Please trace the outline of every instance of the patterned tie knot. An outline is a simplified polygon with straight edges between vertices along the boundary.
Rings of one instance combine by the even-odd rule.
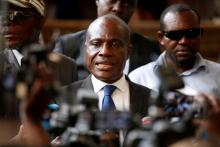
[[[104,96],[111,96],[114,91],[116,88],[114,85],[107,85],[105,86],[104,87]]]

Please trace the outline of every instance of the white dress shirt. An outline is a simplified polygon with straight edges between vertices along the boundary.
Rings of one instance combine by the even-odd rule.
[[[21,60],[23,57],[23,56],[20,52],[15,49],[12,50],[12,51],[16,58],[20,66],[21,66]]]
[[[129,74],[129,71],[130,59],[127,59],[126,62],[123,72],[126,76],[127,75]]]
[[[111,96],[116,107],[116,110],[123,111],[129,111],[130,109],[130,97],[129,86],[128,82],[125,78],[125,75],[123,75],[119,80],[109,85],[113,85],[117,87],[114,92],[113,92]],[[106,84],[107,85],[109,84],[99,80],[92,75],[92,78],[91,78],[94,89],[94,92],[98,95],[99,99],[99,103],[98,106],[101,111],[103,98],[104,96],[104,92],[103,88]]]
[[[103,90],[105,85],[113,85],[117,87],[114,91],[111,96],[116,107],[116,110],[121,111],[129,111],[130,109],[130,97],[129,86],[128,82],[125,78],[125,75],[124,75],[117,81],[113,83],[109,84],[99,80],[92,75],[92,77],[91,78],[94,89],[94,92],[98,95],[99,99],[99,109],[100,111],[102,107],[102,103],[104,96],[104,90]],[[120,136],[119,138],[120,142],[120,146],[122,146],[124,141],[124,134],[122,130],[121,129],[119,136]]]

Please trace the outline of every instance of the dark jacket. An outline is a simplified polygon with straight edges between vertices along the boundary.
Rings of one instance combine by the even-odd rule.
[[[0,91],[1,95],[0,104],[0,117],[9,118],[18,118],[19,116],[19,100],[15,98],[15,93],[14,89],[10,89],[10,82],[14,87],[16,83],[16,81],[12,83],[11,79],[15,79],[14,76],[16,76],[18,71],[19,71],[20,67],[16,58],[11,49],[6,49],[1,52],[0,53],[0,80],[1,78],[0,85],[1,89]],[[59,83],[64,86],[65,85],[69,84],[77,80],[77,70],[76,65],[74,60],[58,53],[52,53],[58,55],[59,59],[60,59],[59,62],[55,62],[51,61],[48,62],[48,65],[52,71],[52,72],[57,80],[61,82]],[[11,76],[12,74],[12,78],[8,78],[10,74]]]
[[[136,84],[129,80],[129,79],[126,75],[126,80],[127,80],[129,84],[130,98],[130,112],[133,114],[137,114],[141,116],[146,116],[148,108],[148,104],[150,93],[150,89],[147,88],[143,86]],[[76,94],[78,90],[78,89],[83,88],[81,89],[86,89],[94,91],[94,90],[91,79],[91,75],[86,78],[86,79],[79,81],[73,83],[69,85],[64,88],[68,93],[69,98],[72,98],[76,99]],[[70,100],[69,102],[74,102],[74,100]]]
[[[59,61],[57,62],[50,60],[48,60],[48,65],[49,67],[52,71],[55,77],[60,83],[62,85],[66,85],[78,80],[77,69],[77,68],[76,64],[74,60],[61,54],[57,53],[53,53],[53,54],[58,56],[59,57]],[[12,51],[13,50],[7,49],[0,52],[0,77],[5,73],[11,72],[12,73],[16,73],[19,69],[20,67],[16,58]]]

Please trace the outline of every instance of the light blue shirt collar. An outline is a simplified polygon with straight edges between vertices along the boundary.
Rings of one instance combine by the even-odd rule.
[[[197,53],[196,57],[196,61],[192,69],[185,71],[184,72],[179,74],[181,76],[188,76],[194,73],[195,72],[197,72],[201,70],[207,70],[206,66],[207,66],[204,59],[201,55],[200,53]],[[167,66],[167,64],[165,58],[166,51],[165,51],[161,54],[162,55],[157,58],[159,59],[155,61],[156,63],[154,67],[153,68],[154,72],[157,73],[157,70],[158,66],[162,65],[165,66],[163,65]]]

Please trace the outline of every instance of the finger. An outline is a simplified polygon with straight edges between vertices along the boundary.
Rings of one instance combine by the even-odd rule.
[[[205,95],[201,93],[200,93],[196,95],[195,95],[193,100],[195,101],[193,102],[200,103],[204,103],[205,99]]]
[[[219,98],[213,95],[210,95],[209,98],[212,108],[213,111],[215,112],[219,112],[220,110],[220,103]]]
[[[199,94],[194,97],[194,101],[198,104],[202,106],[206,109],[210,110],[211,109],[219,106],[218,101],[217,103],[217,98],[212,95],[206,95],[202,93]]]
[[[61,142],[60,141],[60,137],[59,136],[57,137],[50,142],[52,143],[50,143],[53,147],[60,146]]]
[[[207,96],[202,93],[197,94],[199,95],[194,96],[193,103],[193,104],[195,108],[199,106],[200,107],[207,108],[209,103],[208,100]]]

